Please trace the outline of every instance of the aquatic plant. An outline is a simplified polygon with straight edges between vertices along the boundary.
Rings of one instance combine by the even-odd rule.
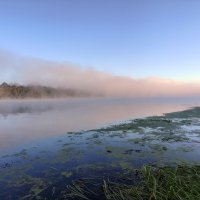
[[[141,169],[137,169],[133,170],[125,174],[121,174],[118,178],[117,176],[114,180],[102,178],[101,183],[98,178],[95,183],[94,178],[90,180],[88,179],[75,182],[71,185],[67,186],[64,196],[69,199],[103,199],[110,200],[108,199],[117,200],[184,200],[188,199],[195,200],[200,199],[200,166],[183,166],[171,167],[167,166],[160,168],[154,168],[150,166],[145,166]],[[102,189],[101,193],[97,194],[88,187],[89,184],[94,184]]]

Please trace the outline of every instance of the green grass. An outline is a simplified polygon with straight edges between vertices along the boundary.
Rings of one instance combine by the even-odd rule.
[[[134,170],[128,174],[121,175],[113,180],[108,179],[103,179],[99,185],[92,180],[93,184],[101,188],[102,191],[99,197],[100,199],[113,200],[196,200],[200,199],[200,166],[177,166],[176,168],[170,167],[154,168],[149,166],[145,166],[140,170]],[[68,186],[65,196],[70,199],[98,199],[95,196],[96,193],[87,187],[88,179],[85,183],[81,182],[81,184],[75,183],[72,185]]]

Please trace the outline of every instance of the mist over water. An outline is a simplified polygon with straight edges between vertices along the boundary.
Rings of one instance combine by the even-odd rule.
[[[14,83],[40,85],[62,88],[78,90],[86,92],[91,96],[121,97],[163,97],[198,96],[200,95],[200,82],[188,82],[173,80],[167,78],[155,77],[138,78],[125,76],[115,75],[110,73],[99,71],[92,67],[84,66],[67,62],[50,61],[42,59],[20,56],[0,49],[0,69],[4,76],[0,76],[0,81],[8,81]]]
[[[118,123],[122,121],[140,117],[155,115],[161,115],[164,113],[182,110],[190,107],[199,105],[198,100],[193,98],[185,99],[180,99],[149,98],[144,99],[120,98],[76,98],[72,99],[47,100],[5,100],[0,102],[0,150],[2,154],[11,150],[21,149],[24,144],[29,146],[42,140],[47,140],[53,136],[59,136],[72,131],[87,130],[109,125],[114,123]]]

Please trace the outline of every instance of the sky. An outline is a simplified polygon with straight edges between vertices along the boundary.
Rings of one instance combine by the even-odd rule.
[[[200,67],[200,11],[200,0],[90,0],[0,0],[0,47],[1,51],[10,52],[21,56],[47,60],[61,63],[65,62],[80,66],[84,69],[92,68],[98,71],[112,74],[120,76],[127,76],[137,79],[142,79],[152,77],[185,81],[199,81]],[[13,77],[13,70],[4,70],[5,74],[1,73],[1,79],[8,79]]]

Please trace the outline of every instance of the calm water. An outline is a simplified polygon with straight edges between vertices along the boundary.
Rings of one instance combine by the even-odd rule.
[[[185,163],[200,163],[200,108],[196,108],[186,111],[182,111],[190,107],[199,106],[198,99],[82,99],[69,99],[65,100],[42,100],[38,101],[34,100],[24,101],[0,101],[0,200],[14,200],[63,199],[83,199],[77,197],[71,198],[71,193],[78,188],[69,189],[68,185],[76,184],[77,187],[83,187],[83,182],[79,180],[84,180],[88,179],[98,181],[104,179],[109,179],[117,176],[135,168],[139,168],[145,164],[157,166],[168,165],[175,165]],[[95,193],[97,198],[92,197],[88,199],[105,199],[101,194],[101,186]],[[168,113],[181,110],[180,112],[163,115],[163,113]]]
[[[43,139],[47,140],[50,136],[58,136],[67,132],[85,130],[102,127],[113,123],[117,123],[121,121],[141,117],[155,115],[160,115],[164,113],[181,110],[198,105],[198,99],[68,99],[66,100],[18,100],[0,101],[0,150],[1,154],[11,151],[16,150],[35,143]]]

